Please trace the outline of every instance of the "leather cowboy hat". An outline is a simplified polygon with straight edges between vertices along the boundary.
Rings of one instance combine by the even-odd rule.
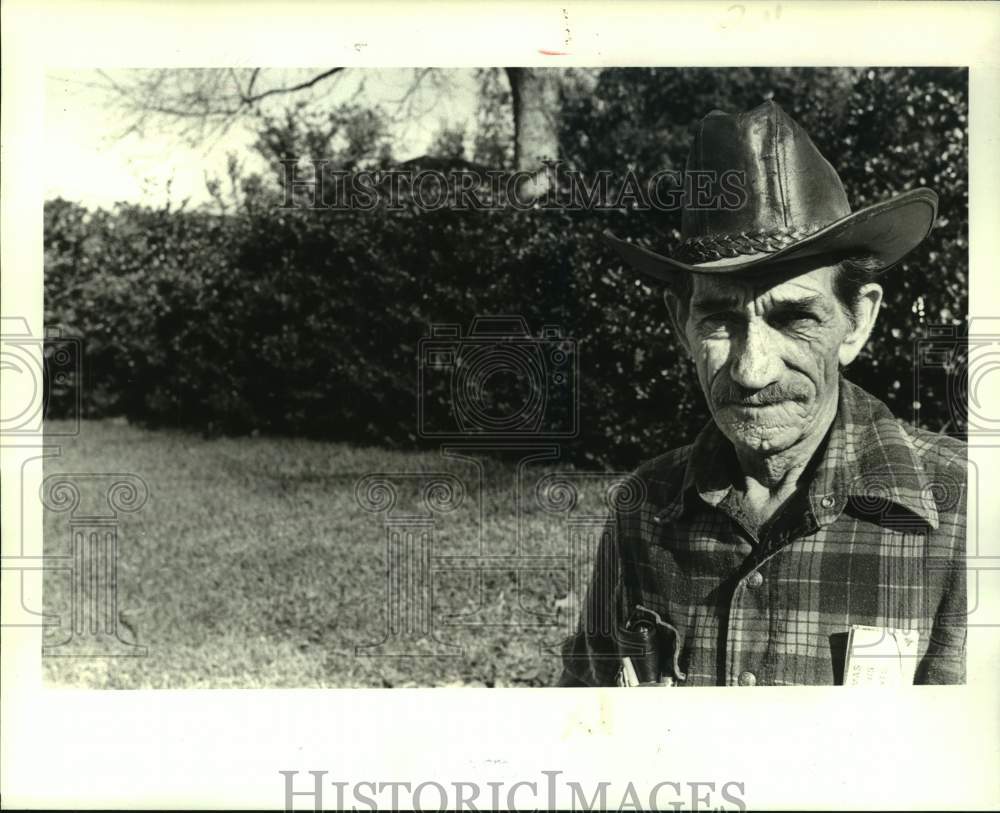
[[[602,233],[623,259],[639,271],[662,282],[674,283],[678,271],[701,273],[751,273],[776,263],[823,255],[872,255],[883,271],[903,258],[929,234],[936,216],[937,194],[928,188],[917,188],[852,213],[842,182],[831,164],[822,156],[805,131],[772,100],[736,116],[714,109],[698,123],[686,167],[688,177],[695,171],[710,179],[726,173],[742,182],[742,200],[736,205],[694,208],[687,199],[682,212],[682,242],[669,256],[620,239],[607,229]]]

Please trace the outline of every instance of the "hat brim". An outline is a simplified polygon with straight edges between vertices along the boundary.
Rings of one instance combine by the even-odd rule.
[[[820,255],[854,253],[873,256],[879,263],[882,271],[898,262],[925,239],[933,227],[937,210],[937,194],[930,189],[919,188],[849,214],[806,237],[774,252],[749,256],[744,262],[737,257],[723,263],[685,263],[618,238],[609,229],[603,232],[604,238],[626,262],[645,275],[669,284],[676,281],[677,272],[707,274],[729,274],[759,272],[766,266]]]

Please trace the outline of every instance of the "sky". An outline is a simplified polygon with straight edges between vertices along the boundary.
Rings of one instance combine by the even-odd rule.
[[[228,155],[233,153],[252,170],[255,158],[248,149],[255,136],[246,124],[237,124],[226,133],[199,144],[188,144],[174,125],[164,121],[146,129],[142,136],[135,134],[123,135],[129,123],[112,104],[101,75],[91,70],[61,71],[47,74],[45,88],[45,145],[48,157],[44,176],[46,199],[60,197],[92,207],[109,207],[120,201],[160,206],[169,202],[177,206],[187,198],[190,206],[209,201],[205,177],[225,177]],[[442,125],[452,127],[465,125],[468,139],[474,130],[478,85],[470,68],[441,71],[438,80],[446,83],[443,88],[426,78],[406,100],[404,108],[400,101],[414,85],[412,69],[350,69],[295,96],[319,103],[335,103],[351,100],[383,106],[399,118],[393,127],[394,152],[401,160],[422,154]],[[287,86],[310,77],[321,69],[273,70],[266,76],[269,81]],[[118,70],[110,74],[116,81],[129,79],[130,71]],[[273,97],[275,106],[290,97]]]

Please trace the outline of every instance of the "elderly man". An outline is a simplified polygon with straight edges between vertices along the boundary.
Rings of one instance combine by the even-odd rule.
[[[684,209],[681,247],[672,257],[605,235],[628,263],[663,285],[675,333],[694,363],[712,418],[692,443],[647,462],[634,473],[644,501],[635,511],[619,511],[603,538],[578,632],[565,645],[562,685],[837,685],[965,682],[966,595],[964,566],[966,449],[958,440],[914,428],[894,417],[882,402],[844,378],[841,371],[856,358],[871,333],[883,296],[878,276],[921,242],[933,226],[937,200],[932,190],[916,189],[852,214],[840,178],[800,127],[772,101],[736,117],[715,111],[699,122],[687,171],[741,174],[746,198],[730,209]]]

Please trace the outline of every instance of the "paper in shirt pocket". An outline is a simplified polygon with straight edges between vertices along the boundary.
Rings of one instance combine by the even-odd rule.
[[[862,625],[852,625],[847,638],[843,685],[861,687],[894,687],[912,685],[917,661],[919,635],[917,631],[895,629]]]

